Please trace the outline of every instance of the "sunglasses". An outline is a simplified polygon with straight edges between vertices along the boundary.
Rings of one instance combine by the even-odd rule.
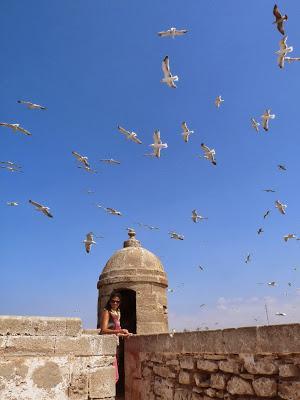
[[[118,304],[121,302],[118,300],[112,300],[109,302]]]

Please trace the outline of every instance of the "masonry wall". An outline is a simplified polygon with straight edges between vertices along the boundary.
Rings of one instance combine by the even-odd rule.
[[[300,324],[270,326],[183,333],[175,333],[173,337],[167,334],[138,336],[129,338],[125,343],[126,400],[214,400],[218,399],[237,400],[281,400],[300,400]]]
[[[113,400],[115,395],[115,370],[113,365],[117,342],[117,338],[112,335],[99,335],[99,331],[84,331],[81,327],[81,320],[76,318],[56,318],[0,316],[0,400],[89,400],[100,399]]]

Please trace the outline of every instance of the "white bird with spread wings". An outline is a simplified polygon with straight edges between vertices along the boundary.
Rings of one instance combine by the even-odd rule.
[[[205,154],[204,153],[204,158],[208,159],[213,165],[217,165],[215,158],[215,155],[216,153],[214,149],[211,149],[203,143],[202,142],[201,146]]]
[[[286,42],[287,40],[287,36],[283,36],[285,37],[279,41],[279,42],[280,49],[275,53],[278,54],[278,58],[277,59],[278,65],[281,69],[284,68],[284,64],[287,54],[293,51],[293,47],[292,46],[288,46]]]
[[[192,209],[192,215],[191,217],[194,223],[196,223],[201,220],[208,219],[207,217],[204,217],[198,214],[195,208],[193,211]]]
[[[176,88],[177,87],[174,82],[179,80],[178,76],[177,75],[173,76],[170,71],[169,61],[169,57],[167,56],[163,59],[162,64],[162,68],[164,75],[164,77],[161,81],[162,83],[166,83],[169,87],[174,88]]]
[[[179,30],[174,27],[171,27],[171,28],[165,31],[158,32],[158,35],[161,37],[172,37],[173,39],[177,36],[181,36],[187,33],[188,31],[185,29]]]
[[[138,138],[137,133],[133,132],[134,131],[129,131],[118,125],[118,129],[122,134],[126,135],[127,139],[139,144],[142,144],[142,141],[139,139]]]
[[[152,155],[158,158],[160,158],[160,156],[161,150],[168,147],[167,143],[162,143],[162,141],[160,138],[160,132],[159,130],[155,130],[153,137],[154,143],[149,145],[151,148],[152,146],[153,151]]]
[[[83,156],[75,151],[72,151],[72,153],[75,157],[77,160],[78,161],[84,165],[85,167],[90,168],[90,165],[88,161],[88,157],[84,156]]]
[[[27,106],[28,109],[33,109],[46,110],[46,107],[42,106],[41,105],[30,102],[31,101],[18,100],[17,103],[23,104]]]
[[[261,117],[263,121],[263,129],[266,131],[270,130],[269,129],[269,121],[270,119],[274,119],[275,118],[275,114],[271,114],[271,109],[267,109],[263,115]]]
[[[194,133],[194,131],[193,130],[189,130],[187,126],[186,122],[182,122],[182,126],[181,124],[183,131],[182,133],[184,141],[187,143],[189,139],[190,134]]]
[[[10,123],[0,122],[0,126],[3,126],[11,129],[15,131],[18,131],[28,136],[29,136],[33,135],[27,130],[20,126],[20,124],[16,123]]]
[[[29,203],[36,207],[36,210],[41,212],[45,215],[51,218],[53,218],[53,215],[49,212],[50,208],[36,202],[31,200],[29,200]]]
[[[90,233],[86,234],[86,238],[83,242],[85,243],[85,248],[87,253],[90,253],[91,247],[93,245],[97,243],[94,241],[94,237],[93,232],[88,232]]]

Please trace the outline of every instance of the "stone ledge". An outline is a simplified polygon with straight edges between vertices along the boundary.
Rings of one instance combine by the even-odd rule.
[[[114,335],[88,335],[86,334],[82,336],[73,338],[71,337],[60,337],[56,338],[55,349],[55,355],[69,353],[78,356],[85,356],[108,355],[115,355],[116,349],[118,342],[118,338]]]
[[[78,318],[43,317],[9,316],[0,316],[0,336],[18,336],[22,335],[27,336],[80,336],[82,329],[82,321]]]

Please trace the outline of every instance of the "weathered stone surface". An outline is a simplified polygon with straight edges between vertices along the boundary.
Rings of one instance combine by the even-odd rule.
[[[284,364],[279,366],[279,376],[288,378],[291,377],[298,377],[300,374],[300,368],[293,364]]]
[[[286,381],[288,382],[283,382],[278,384],[278,394],[282,399],[289,400],[299,400],[300,396],[300,381],[296,382],[292,382]]]
[[[89,395],[91,398],[102,399],[115,396],[115,367],[106,367],[95,371],[90,372],[88,379],[89,379]]]
[[[1,358],[0,361],[0,378],[7,379],[9,380],[17,376],[24,378],[28,372],[28,367],[25,363],[25,360],[22,358],[14,358],[11,357],[7,358]]]
[[[200,387],[209,387],[210,385],[210,375],[206,373],[194,373],[194,380],[197,386]]]
[[[256,353],[256,344],[257,332],[256,327],[247,327],[245,328],[231,329],[227,329],[223,330],[223,338],[224,342],[225,352],[229,354],[246,353]]]
[[[251,384],[247,381],[241,378],[233,376],[228,382],[227,385],[227,390],[230,394],[235,395],[253,395],[254,393]]]
[[[77,318],[71,318],[66,320],[66,336],[77,336],[81,334],[82,332],[82,323],[81,319]]]
[[[256,352],[261,354],[276,353],[300,353],[300,324],[289,324],[287,325],[279,325],[269,326],[257,327],[257,345]]]
[[[180,366],[181,368],[190,370],[194,369],[195,364],[194,359],[190,356],[186,357],[184,357],[180,359]]]
[[[153,369],[154,374],[156,374],[157,375],[165,378],[168,377],[169,371],[170,370],[166,367],[162,366],[154,366]]]
[[[147,378],[146,379],[150,377],[151,377],[152,373],[152,369],[147,367],[145,367],[144,369],[143,367],[142,374],[143,378]]]
[[[200,370],[210,372],[216,372],[219,368],[218,369],[218,365],[216,362],[207,360],[197,360],[197,368]]]
[[[3,353],[6,355],[12,354],[15,355],[20,355],[24,356],[29,355],[47,355],[54,354],[55,342],[55,338],[53,337],[33,336],[35,337],[25,336],[9,336],[6,342],[6,346]]]
[[[219,368],[220,370],[228,373],[232,373],[237,374],[240,372],[241,368],[241,366],[239,362],[232,360],[229,360],[225,361],[219,361]]]
[[[212,388],[219,389],[225,389],[228,378],[226,375],[218,373],[214,374],[212,374],[210,378],[210,384]]]
[[[32,377],[32,379],[35,385],[39,388],[49,389],[53,388],[62,382],[62,377],[59,366],[55,363],[50,361],[44,364],[44,365],[39,367],[34,370]]]
[[[88,378],[86,374],[83,373],[77,376],[72,376],[72,379],[70,383],[68,393],[70,400],[87,400],[88,398]]]
[[[175,389],[174,398],[174,400],[193,400],[193,393],[189,390],[187,390],[179,388],[177,389]]]
[[[55,354],[59,355],[60,354],[70,353],[74,355],[101,355],[108,355],[115,354],[117,342],[117,337],[114,335],[101,335],[97,336],[93,335],[84,335],[77,337],[58,337],[56,341],[55,350]]]
[[[269,360],[259,360],[261,361],[253,362],[245,362],[244,367],[249,373],[253,374],[272,375],[278,373],[278,365],[275,363]]]
[[[171,381],[158,378],[156,378],[154,384],[154,393],[157,395],[162,397],[162,399],[171,400],[173,399],[174,390],[173,388],[173,384]]]
[[[191,377],[189,372],[184,371],[180,371],[178,380],[180,384],[184,384],[187,385],[191,383]]]
[[[211,388],[207,388],[209,389],[205,389],[204,392],[204,393],[210,397],[214,397],[216,394],[216,390]]]
[[[257,395],[261,397],[269,397],[276,396],[277,394],[277,384],[275,380],[275,379],[264,377],[260,377],[262,378],[255,379],[252,383],[253,388],[256,394]]]

